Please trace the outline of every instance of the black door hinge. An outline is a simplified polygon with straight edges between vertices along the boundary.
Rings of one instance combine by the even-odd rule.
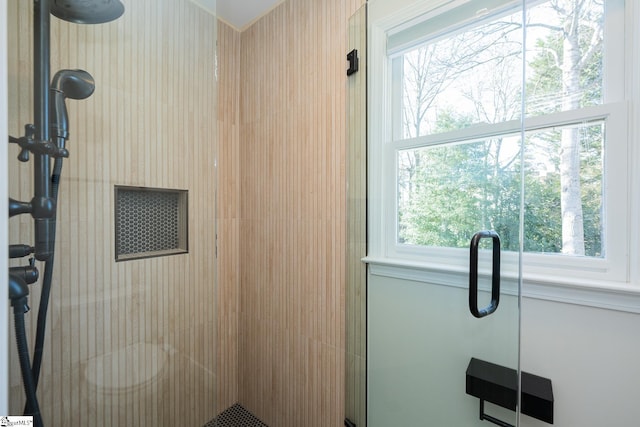
[[[347,54],[347,60],[349,63],[349,67],[347,70],[347,75],[349,76],[353,74],[358,71],[359,67],[359,62],[358,53],[357,49],[353,49],[352,51]]]

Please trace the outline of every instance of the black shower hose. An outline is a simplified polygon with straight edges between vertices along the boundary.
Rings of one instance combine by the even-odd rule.
[[[34,390],[37,390],[39,379],[41,365],[42,361],[45,336],[46,320],[52,279],[53,263],[53,254],[45,264],[45,269],[38,313],[36,336],[34,348],[33,362],[30,371],[31,376],[34,386]],[[29,415],[34,409],[29,399],[26,400],[24,411],[24,415]]]
[[[26,397],[32,408],[30,415],[33,415],[34,421],[36,427],[43,427],[43,422],[41,416],[36,394],[36,389],[31,372],[28,347],[25,328],[24,313],[24,308],[27,302],[25,297],[14,304],[14,322],[17,348],[24,388]]]
[[[34,349],[33,362],[31,368],[31,376],[34,386],[34,391],[36,391],[38,385],[43,353],[45,337],[46,322],[52,282],[55,250],[56,222],[54,217],[54,224],[52,228],[51,235],[53,253],[45,263],[45,267],[40,298],[40,302],[38,312],[36,336]],[[62,168],[62,158],[56,158],[51,179],[52,185],[52,197],[57,206],[58,193]],[[29,399],[27,399],[24,410],[24,414],[30,414],[34,409]]]

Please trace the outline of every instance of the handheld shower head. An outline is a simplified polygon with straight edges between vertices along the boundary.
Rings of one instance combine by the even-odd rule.
[[[53,78],[50,86],[52,90],[55,90],[63,93],[66,98],[76,99],[78,100],[87,98],[94,92],[95,86],[95,82],[91,74],[83,70],[73,70],[63,69],[56,73]]]
[[[58,138],[58,144],[60,148],[64,148],[64,142],[68,137],[68,117],[65,100],[67,98],[81,100],[89,97],[95,91],[95,82],[92,76],[87,72],[83,70],[70,70],[64,69],[57,72],[54,76],[50,86],[50,101],[51,105],[50,112],[50,123],[53,136]],[[64,139],[61,142],[60,138]]]
[[[97,24],[110,22],[120,17],[124,12],[124,5],[118,0],[52,0],[50,6],[51,13],[58,18],[69,22],[81,24]]]

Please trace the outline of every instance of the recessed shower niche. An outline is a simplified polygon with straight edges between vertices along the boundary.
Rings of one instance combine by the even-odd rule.
[[[186,253],[188,252],[188,191],[184,190],[123,186],[115,186],[115,251],[116,261],[120,261]]]

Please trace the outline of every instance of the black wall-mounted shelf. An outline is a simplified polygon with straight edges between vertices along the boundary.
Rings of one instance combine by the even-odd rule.
[[[484,401],[515,411],[517,403],[517,371],[506,367],[478,359],[472,358],[469,363],[466,373],[466,393],[480,399],[480,418],[500,425],[507,426],[510,425],[484,414]],[[521,413],[553,425],[553,409],[554,401],[551,380],[522,371],[521,376]]]

